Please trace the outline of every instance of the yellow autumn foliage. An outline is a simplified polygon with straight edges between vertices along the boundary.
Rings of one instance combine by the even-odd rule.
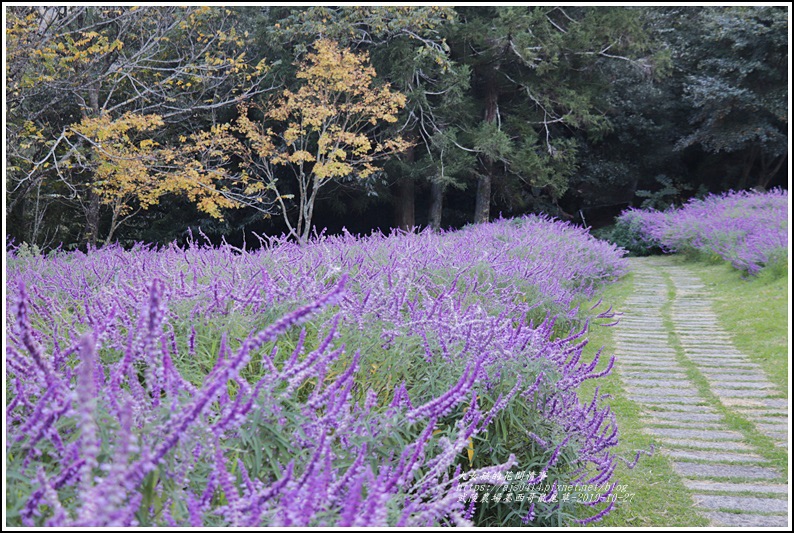
[[[321,39],[314,43],[314,49],[299,66],[296,77],[305,82],[296,91],[285,89],[273,106],[265,111],[265,119],[284,124],[280,132],[266,131],[248,118],[248,106],[241,106],[236,128],[245,135],[257,156],[277,165],[295,164],[299,165],[312,164],[310,171],[318,180],[354,175],[363,179],[379,169],[373,162],[403,151],[410,145],[398,135],[382,143],[374,143],[374,125],[396,122],[398,113],[406,104],[406,96],[392,90],[389,84],[375,85],[376,72],[370,64],[368,54],[340,48],[336,41]]]
[[[75,155],[81,166],[94,169],[92,187],[103,203],[110,206],[116,215],[127,215],[135,206],[145,209],[157,204],[165,193],[184,194],[204,212],[215,218],[221,219],[221,209],[239,207],[236,203],[225,197],[216,187],[216,181],[224,175],[215,165],[210,168],[201,161],[210,160],[225,161],[237,141],[228,132],[230,126],[219,126],[208,131],[181,138],[182,144],[177,147],[163,147],[148,135],[164,125],[162,118],[154,114],[144,115],[128,111],[114,120],[109,114],[84,119],[71,127],[71,133],[84,139],[90,148],[87,153]]]

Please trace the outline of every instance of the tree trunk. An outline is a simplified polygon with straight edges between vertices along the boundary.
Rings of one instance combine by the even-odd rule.
[[[89,197],[85,210],[86,224],[84,232],[84,241],[89,244],[96,247],[99,232],[100,210],[100,198],[93,190],[89,189],[88,195]]]
[[[752,147],[746,157],[744,161],[740,178],[737,188],[739,190],[746,189],[748,186],[750,175],[758,155],[758,147]]]
[[[112,212],[112,216],[108,233],[104,242],[105,245],[109,245],[115,233],[115,232],[119,225],[118,209],[114,208]]]
[[[412,229],[415,225],[415,183],[413,177],[402,175],[393,186],[393,191],[395,199],[394,206],[394,217],[393,226],[408,231]],[[403,159],[408,166],[412,165],[415,161],[415,150],[412,143],[404,153]],[[410,137],[406,140],[412,141]]]
[[[100,115],[99,98],[99,84],[94,82],[89,88],[89,104],[92,111],[92,116],[96,117]]]
[[[491,157],[484,155],[481,156],[483,170],[478,179],[475,208],[474,223],[488,222],[490,218],[490,208],[491,190],[494,168],[494,163]],[[495,83],[492,81],[488,83],[486,97],[486,104],[484,120],[488,123],[495,123],[497,116],[498,92]]]
[[[756,188],[760,190],[766,190],[770,182],[776,176],[788,154],[784,154],[777,158],[773,158],[770,162],[766,157],[762,157],[762,167],[756,182]]]
[[[26,219],[27,214],[27,200],[26,196],[28,187],[19,197],[12,202],[7,212],[9,221],[7,228],[14,228],[15,239],[19,245],[22,242],[29,242],[30,236],[30,225]],[[7,234],[12,232],[7,231]]]
[[[404,176],[397,181],[396,186],[397,190],[396,201],[394,207],[394,225],[399,228],[408,231],[412,229],[415,225],[415,186],[413,178]]]
[[[306,200],[301,197],[301,203],[304,204],[302,210],[304,214],[302,218],[302,224],[299,222],[298,226],[300,233],[299,241],[301,245],[306,244],[311,236],[313,215],[314,206],[321,183],[319,179],[315,176],[311,178],[312,187],[311,192]]]
[[[84,232],[84,241],[91,246],[96,247],[99,235],[100,207],[100,200],[99,196],[93,189],[94,176],[91,176],[87,188],[87,193],[88,197],[84,206],[84,212],[86,219],[86,224]],[[99,83],[95,82],[88,87],[88,97],[91,117],[98,117],[100,113],[99,104]]]
[[[429,213],[429,226],[435,231],[439,231],[441,228],[441,223],[443,204],[443,199],[444,187],[439,181],[431,180],[431,203]]]
[[[479,176],[477,185],[474,222],[479,223],[489,222],[490,216],[491,177],[492,168],[492,164],[489,160],[484,162],[485,172]]]

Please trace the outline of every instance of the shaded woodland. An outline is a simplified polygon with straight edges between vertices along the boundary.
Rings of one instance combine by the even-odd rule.
[[[591,227],[605,226],[627,206],[664,207],[710,192],[787,186],[788,131],[788,10],[784,7],[186,7],[7,7],[6,235],[42,249],[136,242],[180,242],[199,229],[214,241],[255,242],[250,233],[291,235],[304,241],[314,228],[360,232],[417,227],[445,228],[529,213],[543,213]]]

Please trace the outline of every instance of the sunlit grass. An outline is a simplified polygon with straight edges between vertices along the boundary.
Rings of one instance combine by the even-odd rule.
[[[738,349],[760,364],[781,393],[788,394],[788,271],[762,271],[759,276],[748,278],[723,261],[717,264],[674,256],[673,262],[683,265],[699,276],[708,288],[721,325],[731,336]],[[617,505],[613,511],[594,526],[633,527],[686,526],[695,527],[708,525],[708,521],[694,511],[690,493],[672,467],[670,460],[658,452],[650,457],[643,455],[633,470],[621,462],[615,473],[615,479],[628,486],[626,491],[636,493],[631,501]],[[638,404],[626,399],[617,368],[611,375],[599,381],[600,390],[613,396],[609,401],[616,415],[620,432],[620,443],[615,452],[627,459],[633,459],[637,450],[646,450],[657,442],[655,437],[644,433]],[[748,422],[734,413],[722,412],[731,428],[743,432],[761,454],[772,461],[781,471],[788,471],[786,452],[776,448]],[[606,288],[602,294],[605,304],[613,305],[618,313],[635,288],[633,278],[630,273],[618,283]],[[586,353],[592,357],[602,345],[606,354],[615,353],[614,329],[594,325],[591,329]],[[581,388],[583,397],[591,394],[597,384],[589,383]],[[599,367],[604,367],[607,361],[602,361]]]
[[[789,379],[788,374],[788,353],[789,307],[790,295],[788,287],[788,269],[780,269],[776,272],[762,270],[757,277],[747,277],[727,264],[712,264],[675,259],[700,277],[709,291],[714,303],[713,307],[723,328],[729,333],[736,347],[753,361],[759,364],[778,390],[788,398]]]
[[[690,493],[673,469],[670,459],[659,453],[658,449],[653,455],[642,454],[635,467],[630,469],[624,462],[620,462],[615,472],[615,479],[627,486],[625,493],[635,493],[629,501],[616,504],[614,510],[594,526],[599,527],[699,527],[708,525],[708,521],[693,511]],[[614,452],[632,462],[638,450],[649,451],[652,444],[658,446],[657,437],[643,432],[640,407],[633,401],[628,400],[617,369],[597,383],[588,383],[582,387],[582,397],[587,398],[598,385],[601,391],[613,396],[608,400],[616,414],[620,443]],[[613,306],[619,313],[634,289],[633,275],[629,274],[619,282],[606,288],[602,295],[605,304]],[[604,354],[615,354],[614,328],[594,325],[589,336],[590,341],[585,349],[587,354],[592,357],[598,348],[604,346]],[[608,357],[599,365],[606,367]]]

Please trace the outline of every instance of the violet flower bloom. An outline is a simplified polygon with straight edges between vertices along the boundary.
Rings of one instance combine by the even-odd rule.
[[[475,507],[459,501],[457,492],[473,492],[475,475],[499,485],[499,475],[522,461],[532,462],[531,449],[550,458],[535,479],[547,476],[563,481],[580,475],[610,482],[615,462],[609,451],[617,442],[615,418],[599,393],[583,404],[578,387],[583,380],[601,377],[583,351],[586,327],[559,336],[561,324],[595,314],[574,304],[626,271],[623,252],[590,236],[584,229],[543,216],[500,220],[455,232],[322,236],[303,247],[281,238],[261,238],[263,249],[202,246],[114,246],[32,260],[16,257],[9,278],[9,302],[18,309],[9,319],[7,435],[21,472],[37,472],[19,520],[26,525],[98,526],[149,525],[468,525]],[[472,469],[465,456],[471,444],[480,458],[498,415],[514,408],[526,414],[525,449],[486,468]],[[251,460],[278,440],[288,453],[252,465]],[[498,398],[488,413],[480,411],[477,394]],[[221,340],[217,356],[202,361],[212,340]],[[433,386],[419,386],[436,369],[443,369]],[[530,510],[544,516],[551,502],[540,502]],[[196,377],[196,362],[214,368]],[[45,457],[59,457],[39,471]],[[281,316],[263,330],[261,322]],[[304,324],[300,336],[289,330]],[[335,304],[334,313],[319,313]]]

